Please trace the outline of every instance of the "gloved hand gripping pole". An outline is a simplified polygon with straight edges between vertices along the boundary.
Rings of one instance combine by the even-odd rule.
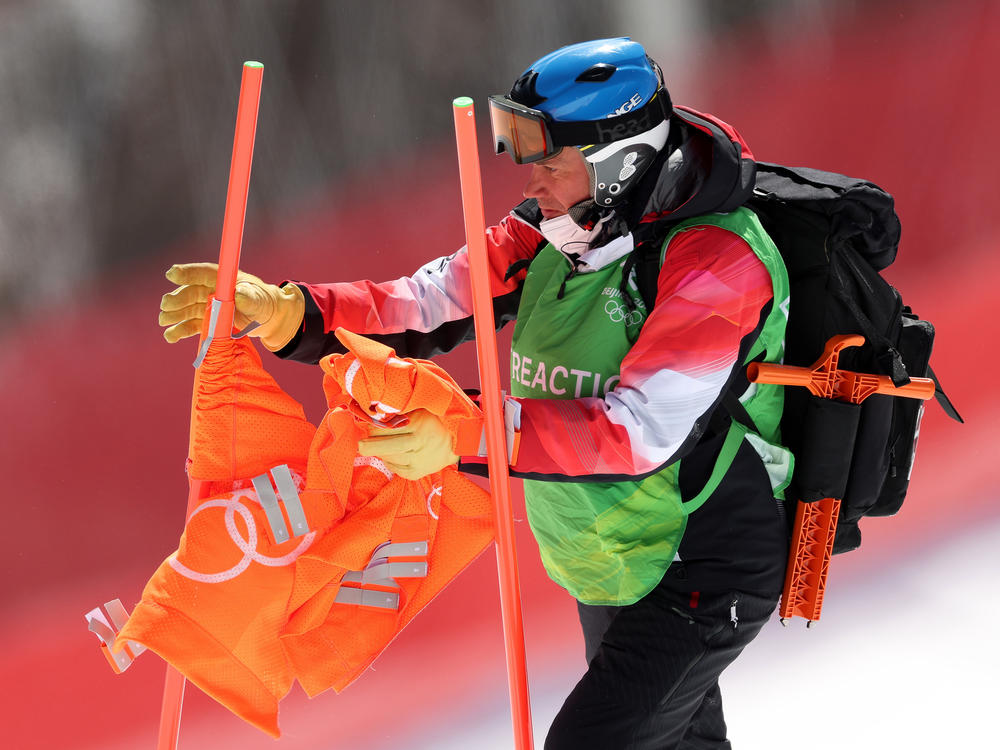
[[[195,368],[199,366],[212,340],[231,336],[235,312],[235,288],[240,258],[263,72],[263,64],[249,60],[243,66],[226,203],[223,224],[218,271],[215,292],[209,301],[210,313],[205,316]],[[168,664],[162,704],[157,750],[175,750],[177,746],[185,683],[185,678],[175,669]],[[206,483],[189,477],[187,518],[205,497]]]
[[[795,615],[807,619],[807,627],[820,618],[842,497],[829,497],[811,502],[797,502],[790,553],[779,611],[782,624]],[[871,394],[880,394],[926,400],[934,397],[935,387],[933,379],[912,377],[909,384],[897,388],[889,377],[842,370],[838,367],[840,353],[845,347],[864,345],[865,337],[858,335],[839,335],[829,339],[822,355],[811,368],[762,363],[748,365],[747,375],[750,382],[806,387],[814,396],[858,405]]]
[[[459,161],[460,177],[473,300],[474,320],[485,423],[485,432],[490,483],[493,500],[500,597],[515,745],[518,750],[531,750],[533,743],[528,691],[521,606],[510,489],[507,447],[489,272],[484,211],[473,101],[468,96],[454,99],[453,106]]]

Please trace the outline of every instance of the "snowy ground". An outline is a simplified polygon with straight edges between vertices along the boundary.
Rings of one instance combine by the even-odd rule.
[[[949,539],[920,558],[893,562],[892,567],[852,582],[850,590],[829,593],[821,622],[807,630],[800,619],[784,629],[775,621],[770,624],[722,679],[731,741],[738,750],[768,750],[772,748],[808,748],[812,750],[919,749],[1000,747],[992,714],[1000,698],[1000,647],[994,633],[1000,621],[1000,518]],[[507,750],[513,746],[507,715],[468,717],[423,746],[417,738],[411,747],[441,750]],[[538,748],[573,674],[549,675],[532,681],[533,720]]]
[[[999,698],[1000,651],[993,631],[1000,618],[1000,516],[994,515],[959,532],[950,529],[938,545],[927,548],[926,554],[890,555],[878,564],[856,554],[836,559],[821,622],[809,630],[799,618],[783,629],[775,618],[722,679],[730,737],[736,750],[878,750],[1000,747],[992,715]],[[282,705],[284,737],[278,743],[258,734],[192,690],[182,727],[180,750],[245,750],[258,748],[328,750],[511,750],[513,745],[507,694],[501,671],[494,668],[492,680],[477,679],[444,696],[434,686],[457,684],[468,677],[463,661],[419,661],[421,670],[435,664],[449,676],[408,673],[386,661],[382,696],[368,694],[361,703],[345,703],[332,694],[310,702],[299,696]],[[528,658],[536,748],[543,746],[545,730],[584,667],[575,632],[572,639],[547,643],[548,663]],[[125,732],[86,750],[133,750],[154,745],[151,726],[137,733]],[[472,633],[466,643],[460,630],[450,636],[451,655],[472,654],[483,638]],[[573,623],[563,616],[551,626],[572,630]]]

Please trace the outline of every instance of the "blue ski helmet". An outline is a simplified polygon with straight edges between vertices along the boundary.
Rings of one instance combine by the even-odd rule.
[[[497,153],[508,152],[516,163],[529,163],[553,156],[566,146],[579,147],[590,172],[595,206],[609,209],[622,201],[666,143],[672,106],[657,65],[646,54],[643,46],[627,37],[589,41],[563,47],[540,58],[519,76],[508,96],[490,96],[490,110]]]

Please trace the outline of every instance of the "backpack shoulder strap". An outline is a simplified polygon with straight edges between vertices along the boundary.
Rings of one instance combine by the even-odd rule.
[[[657,293],[658,279],[661,266],[660,259],[660,245],[655,241],[640,241],[630,255],[625,268],[625,279],[634,265],[636,283],[648,314],[654,307]]]

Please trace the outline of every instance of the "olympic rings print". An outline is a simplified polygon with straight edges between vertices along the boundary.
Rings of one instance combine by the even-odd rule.
[[[642,315],[640,311],[636,310],[628,311],[625,305],[621,302],[615,299],[611,299],[606,302],[604,309],[611,321],[616,323],[624,321],[628,325],[636,325],[642,321]]]
[[[221,583],[235,578],[248,568],[251,562],[257,562],[266,566],[277,567],[291,564],[310,547],[318,532],[312,531],[305,535],[295,549],[280,557],[273,557],[262,554],[257,550],[258,536],[255,522],[251,511],[239,501],[244,498],[255,499],[255,492],[246,490],[238,490],[231,498],[210,500],[203,503],[192,513],[191,518],[204,510],[216,507],[225,509],[225,521],[226,529],[235,545],[243,554],[243,558],[235,565],[228,570],[217,573],[204,573],[192,570],[176,559],[176,554],[168,559],[169,564],[179,574],[192,580],[205,583]],[[235,516],[238,512],[247,526],[247,539],[241,536],[235,522]]]

